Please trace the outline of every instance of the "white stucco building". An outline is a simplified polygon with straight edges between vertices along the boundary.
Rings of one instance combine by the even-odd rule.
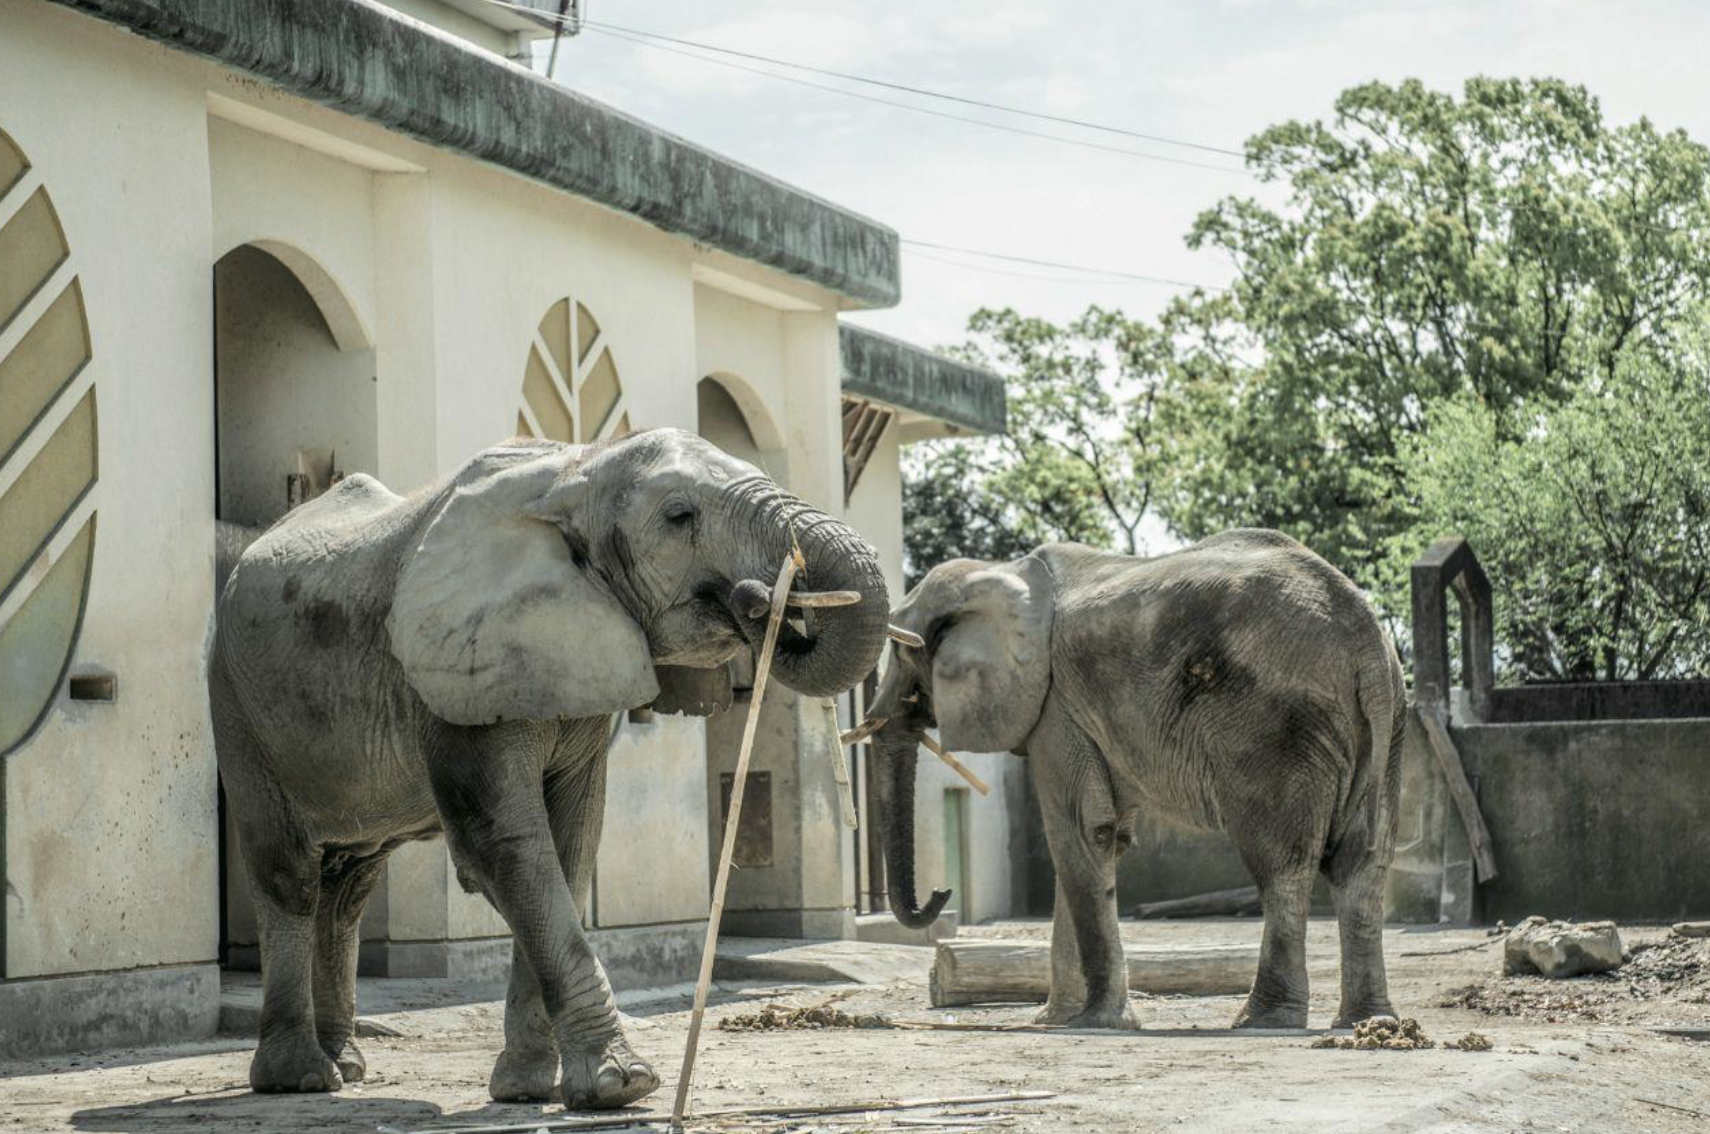
[[[292,4],[162,0],[0,0],[0,893],[0,1055],[210,1033],[218,1015],[219,963],[254,964],[253,938],[238,863],[224,843],[203,673],[216,589],[216,523],[264,525],[341,473],[363,471],[408,491],[517,431],[579,441],[657,425],[697,430],[863,532],[880,550],[901,597],[900,447],[918,438],[1003,428],[1003,389],[993,376],[837,321],[839,312],[895,303],[900,293],[897,236],[887,228],[545,81],[518,62],[543,26],[526,14],[472,0],[298,0]],[[741,721],[639,716],[622,724],[611,761],[607,838],[586,912],[616,985],[689,979],[703,926],[722,790]],[[767,819],[732,890],[729,927],[754,934],[849,936],[868,878],[862,836],[839,825],[823,706],[770,695],[748,808]],[[364,972],[453,975],[495,969],[509,953],[496,913],[459,890],[439,841],[398,850],[364,920]],[[966,919],[1008,912],[1006,789],[983,801],[931,771],[920,779],[922,883],[955,876]],[[981,757],[982,774],[1014,793],[1015,768]]]

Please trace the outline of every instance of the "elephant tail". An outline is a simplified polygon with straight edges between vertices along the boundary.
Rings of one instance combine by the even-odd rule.
[[[1382,847],[1395,810],[1390,797],[1397,789],[1406,718],[1405,691],[1398,660],[1379,635],[1379,666],[1364,669],[1358,692],[1359,703],[1365,718],[1363,732],[1367,741],[1368,789],[1365,804],[1365,822],[1368,850],[1377,851]]]

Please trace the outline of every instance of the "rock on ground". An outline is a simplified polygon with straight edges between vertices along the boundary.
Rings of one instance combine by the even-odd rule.
[[[1609,921],[1570,923],[1532,916],[1519,923],[1506,937],[1504,948],[1504,973],[1510,975],[1535,973],[1550,978],[1564,978],[1616,969],[1624,962],[1619,934],[1614,923]]]

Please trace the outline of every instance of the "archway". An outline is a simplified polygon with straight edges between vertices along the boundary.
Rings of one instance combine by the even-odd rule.
[[[271,241],[238,246],[213,264],[214,293],[216,595],[239,555],[259,533],[293,507],[320,494],[348,472],[375,472],[377,450],[376,368],[373,344],[343,289],[315,262],[300,251]],[[223,788],[220,794],[222,841],[220,868],[221,962],[237,968],[255,968],[259,963],[253,911],[241,875],[241,860],[225,812]]]

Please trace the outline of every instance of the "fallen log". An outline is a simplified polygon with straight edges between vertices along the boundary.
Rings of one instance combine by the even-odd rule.
[[[929,984],[930,1003],[937,1008],[992,1002],[1044,1002],[1050,987],[1050,946],[1048,942],[989,939],[951,939],[938,942]],[[1156,994],[1221,995],[1245,993],[1250,989],[1259,958],[1258,944],[1171,946],[1126,945],[1125,949],[1131,990]]]
[[[1251,886],[1203,893],[1187,897],[1139,904],[1134,908],[1133,917],[1143,919],[1192,918],[1226,916],[1250,916],[1262,914],[1262,908],[1258,888]]]

